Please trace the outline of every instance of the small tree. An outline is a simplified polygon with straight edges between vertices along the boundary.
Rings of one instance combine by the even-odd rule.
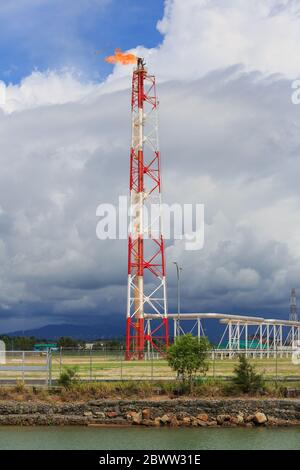
[[[255,367],[250,364],[245,355],[239,355],[239,364],[235,367],[234,371],[234,375],[233,382],[242,392],[247,393],[255,392],[264,388],[264,383],[263,376],[255,371]]]
[[[60,374],[59,378],[58,379],[58,384],[66,388],[71,388],[72,386],[78,382],[78,375],[77,377],[78,368],[76,367],[66,367]]]
[[[207,337],[197,338],[190,334],[186,334],[177,338],[173,345],[168,348],[167,357],[168,362],[171,368],[176,371],[184,383],[188,382],[191,387],[193,377],[195,376],[197,372],[204,373],[208,370],[208,361],[207,363],[208,352],[211,347]]]

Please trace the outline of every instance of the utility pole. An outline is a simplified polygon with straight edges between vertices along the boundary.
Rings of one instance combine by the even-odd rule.
[[[298,319],[297,311],[296,294],[296,289],[294,288],[291,289],[290,304],[290,311],[289,320],[291,321],[295,321],[295,323]]]
[[[181,271],[184,269],[177,263],[179,262],[175,261],[172,263],[176,266],[177,282],[177,311],[178,315],[177,324],[177,331],[179,334],[180,336],[180,328],[179,323],[180,319],[181,307],[181,295],[180,297],[181,291],[181,286],[180,282],[181,278]]]

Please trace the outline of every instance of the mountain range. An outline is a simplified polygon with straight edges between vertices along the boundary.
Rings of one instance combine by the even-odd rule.
[[[80,324],[82,325],[74,324],[51,324],[36,328],[26,330],[12,331],[14,332],[5,333],[10,336],[24,336],[28,337],[32,336],[41,339],[56,340],[62,336],[66,336],[81,340],[92,340],[101,339],[120,338],[124,337],[125,329],[125,320],[123,315],[114,315],[108,317],[104,316],[98,324]]]

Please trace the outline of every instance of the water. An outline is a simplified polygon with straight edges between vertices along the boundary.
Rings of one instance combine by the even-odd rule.
[[[14,449],[51,450],[59,449],[68,450],[112,450],[116,449],[123,450],[127,449],[160,450],[212,450],[243,449],[248,450],[269,449],[300,450],[300,428],[256,428],[252,429],[244,428],[202,428],[192,429],[182,428],[176,429],[134,428],[101,428],[71,427],[0,427],[0,450]]]

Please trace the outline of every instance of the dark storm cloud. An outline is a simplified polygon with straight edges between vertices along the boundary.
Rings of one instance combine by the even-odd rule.
[[[175,282],[172,262],[176,257],[184,266],[183,284],[185,309],[192,310],[212,309],[253,308],[263,309],[276,304],[276,308],[283,308],[290,285],[296,283],[299,273],[299,261],[296,240],[300,236],[295,209],[299,199],[298,183],[294,175],[298,170],[299,128],[299,109],[289,101],[289,82],[279,77],[263,79],[259,74],[247,74],[238,68],[219,72],[190,83],[174,82],[160,86],[161,115],[160,126],[163,166],[164,199],[171,203],[204,202],[206,210],[206,236],[204,250],[194,253],[185,252],[179,241],[167,248],[169,279],[170,307],[175,307]],[[94,312],[104,313],[123,311],[126,294],[126,274],[127,250],[125,241],[99,241],[96,237],[96,207],[100,202],[116,203],[119,195],[126,195],[128,184],[128,160],[130,136],[129,90],[102,95],[97,88],[84,100],[74,103],[41,107],[1,116],[1,157],[3,171],[0,176],[1,234],[1,303],[8,308],[1,317],[3,326],[11,313],[19,311],[20,305],[26,310],[27,322],[40,320],[42,310],[51,322]],[[293,214],[292,225],[286,223],[286,218]]]

